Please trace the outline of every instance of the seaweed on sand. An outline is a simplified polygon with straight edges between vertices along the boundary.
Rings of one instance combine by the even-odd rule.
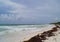
[[[60,30],[60,27],[59,26],[55,24],[56,26],[57,27],[53,27],[51,30],[45,31],[42,33],[41,34],[41,35],[38,34],[35,36],[26,41],[22,41],[25,42],[42,42],[47,39],[49,39],[46,37],[50,37],[55,36],[54,32],[58,31],[58,27]]]

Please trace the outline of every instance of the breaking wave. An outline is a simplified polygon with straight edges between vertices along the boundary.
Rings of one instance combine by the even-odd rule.
[[[46,24],[44,25],[19,25],[15,26],[17,25],[13,26],[15,25],[11,26],[0,26],[0,35],[2,35],[14,32],[19,31],[23,31],[30,30],[34,30],[35,28],[35,31],[38,27],[38,29],[46,27],[46,26],[50,24]]]

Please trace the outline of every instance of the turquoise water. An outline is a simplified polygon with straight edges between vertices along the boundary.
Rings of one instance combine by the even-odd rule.
[[[7,30],[9,29],[0,28],[0,32]]]
[[[33,29],[43,28],[43,27],[47,26],[47,24],[45,25],[14,25],[16,24],[12,25],[4,25],[6,24],[2,25],[0,23],[0,35],[4,34],[8,32],[8,33],[16,31],[19,31],[24,30],[22,31]]]

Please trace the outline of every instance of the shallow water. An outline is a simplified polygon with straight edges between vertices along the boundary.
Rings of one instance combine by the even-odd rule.
[[[47,26],[47,24],[45,25],[0,25],[0,35],[2,35],[4,31],[4,34],[8,32],[9,33],[10,32],[19,31],[24,30],[22,31],[32,29],[41,28]]]
[[[13,26],[12,25],[9,25],[9,26],[8,25],[4,25],[2,26],[2,25],[0,25],[0,42],[6,42],[6,40],[7,40],[7,42],[10,42],[10,41],[8,41],[8,39],[7,38],[9,38],[10,39],[11,37],[9,38],[9,35],[14,37],[15,34],[15,37],[16,37],[16,35],[15,32],[20,32],[18,33],[19,34],[19,36],[24,36],[21,34],[26,33],[28,35],[28,33],[30,33],[41,29],[41,28],[44,28],[47,27],[49,24],[45,24],[45,25],[13,25]],[[7,39],[5,40],[5,39]],[[19,33],[20,33],[20,34]],[[25,35],[25,34],[24,35]],[[17,37],[18,38],[18,37]],[[13,42],[13,41],[12,41]]]

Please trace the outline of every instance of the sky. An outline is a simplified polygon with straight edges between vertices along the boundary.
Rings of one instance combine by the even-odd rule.
[[[0,24],[40,24],[49,23],[53,22],[60,21],[60,0],[0,0]]]

